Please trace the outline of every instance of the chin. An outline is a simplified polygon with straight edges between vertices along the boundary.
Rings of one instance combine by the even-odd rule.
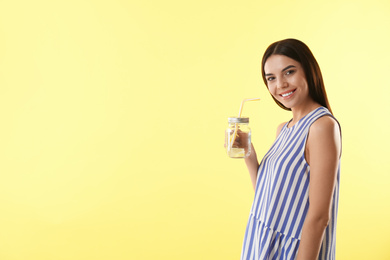
[[[292,106],[284,103],[280,101],[278,102],[283,105],[285,107],[289,109],[293,108],[292,107]]]

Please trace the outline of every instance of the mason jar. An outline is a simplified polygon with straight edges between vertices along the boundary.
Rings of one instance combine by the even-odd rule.
[[[228,127],[225,132],[225,145],[228,156],[232,158],[246,158],[250,155],[251,151],[251,130],[249,126],[249,117],[228,117]]]

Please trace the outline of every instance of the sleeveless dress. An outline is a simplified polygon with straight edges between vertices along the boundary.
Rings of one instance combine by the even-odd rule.
[[[241,260],[291,260],[296,259],[304,221],[309,207],[309,190],[310,168],[305,159],[305,146],[310,126],[319,118],[323,116],[334,116],[324,107],[319,107],[302,118],[292,127],[288,128],[286,123],[273,144],[259,165],[254,199],[245,233],[242,251]],[[339,162],[331,209],[331,215],[328,226],[326,227],[318,259],[325,260],[335,260],[335,254],[337,209],[338,207],[340,166]]]

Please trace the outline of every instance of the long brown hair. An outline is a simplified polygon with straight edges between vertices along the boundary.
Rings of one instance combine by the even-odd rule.
[[[299,40],[293,39],[285,39],[271,44],[266,50],[263,56],[262,63],[262,75],[264,82],[267,87],[267,81],[265,76],[264,67],[267,60],[270,56],[275,54],[282,55],[286,56],[300,63],[304,71],[308,85],[309,89],[309,94],[314,101],[325,107],[332,113],[328,100],[320,68],[314,56],[307,45]],[[291,111],[291,109],[286,107],[278,101],[273,97],[276,103],[283,109]]]

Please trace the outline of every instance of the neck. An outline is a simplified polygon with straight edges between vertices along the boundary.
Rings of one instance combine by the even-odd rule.
[[[312,111],[321,106],[321,105],[313,101],[309,102],[311,103],[306,104],[303,106],[299,106],[291,108],[292,114],[293,114],[293,118],[289,126],[290,127],[294,125],[302,118]]]

